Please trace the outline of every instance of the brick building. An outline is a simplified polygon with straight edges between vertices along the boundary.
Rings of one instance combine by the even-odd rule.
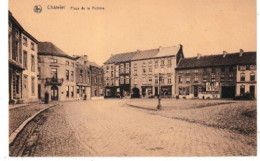
[[[56,100],[62,101],[67,100],[76,100],[76,89],[75,68],[76,62],[74,57],[69,56],[60,49],[50,42],[40,42],[38,48],[39,48],[38,55],[38,90],[39,98],[43,101],[45,92],[49,92],[49,100],[55,101]]]
[[[8,44],[9,50],[9,61],[8,59],[9,65],[9,103],[17,103],[37,101],[37,47],[38,41],[23,28],[9,11]]]
[[[88,63],[87,55],[82,55],[84,56],[75,56],[76,62],[76,70],[75,68],[76,74],[76,91],[77,89],[76,95],[77,99],[89,100],[91,97],[91,72],[90,67]]]
[[[182,58],[178,64],[176,70],[176,95],[187,98],[232,98],[237,95],[240,95],[239,88],[241,88],[240,84],[247,89],[251,88],[255,94],[255,87],[247,87],[250,86],[256,86],[256,81],[250,81],[247,77],[247,81],[243,79],[243,75],[248,75],[248,78],[251,72],[255,74],[256,56],[256,52],[245,52],[241,51],[237,53],[230,53],[230,54],[225,51],[221,54],[216,55],[202,56],[199,53],[197,57],[186,58]],[[247,67],[241,72],[240,66]],[[242,76],[242,83],[240,80]],[[243,92],[246,92],[245,88]],[[248,69],[247,73],[246,69]]]
[[[137,50],[136,52],[132,52],[124,53],[113,55],[104,63],[104,71],[105,91],[105,97],[126,97],[130,96],[131,90],[131,60],[138,52]]]

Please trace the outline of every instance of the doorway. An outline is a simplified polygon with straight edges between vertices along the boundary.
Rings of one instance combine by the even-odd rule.
[[[196,84],[194,87],[194,97],[198,97],[198,86]]]
[[[55,85],[51,87],[51,100],[54,101],[54,100],[58,100],[58,87]]]
[[[251,85],[253,86],[250,86],[250,91],[249,91],[251,96],[254,98],[255,98],[255,86]]]

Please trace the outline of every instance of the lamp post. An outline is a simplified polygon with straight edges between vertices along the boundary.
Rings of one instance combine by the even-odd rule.
[[[161,73],[159,73],[159,79],[158,92],[159,93],[158,96],[158,101],[157,110],[161,110],[161,90],[160,92],[161,88],[161,83],[160,85],[161,79]]]

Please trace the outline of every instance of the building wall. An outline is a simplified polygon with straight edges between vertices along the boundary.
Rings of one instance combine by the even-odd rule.
[[[23,66],[25,69],[23,72],[23,100],[26,102],[33,102],[38,101],[38,83],[37,72],[38,68],[37,57],[38,48],[37,43],[32,40],[24,34],[22,34],[22,48],[23,62]],[[34,67],[32,70],[32,55],[34,58]],[[34,48],[32,48],[32,43],[34,44]],[[34,83],[32,83],[32,79],[34,79]],[[25,53],[28,56],[26,57],[25,58]]]
[[[239,65],[238,67],[237,65],[237,70],[236,87],[236,96],[239,96],[244,94],[247,93],[253,94],[256,99],[257,95],[257,86],[256,82],[257,78],[256,65]],[[250,87],[253,88],[255,89],[252,92],[252,88],[250,91]],[[244,87],[244,91],[243,89]]]
[[[90,65],[91,75],[91,97],[103,97],[104,95],[104,75],[103,68]]]
[[[138,88],[139,90],[139,94],[143,97],[149,97],[157,95],[155,87],[156,88],[158,87],[159,73],[161,73],[161,88],[165,87],[170,88],[171,92],[170,97],[175,96],[175,90],[174,86],[175,78],[176,57],[174,56],[170,56],[172,57],[155,58],[142,60],[131,61],[131,88]],[[143,91],[142,93],[142,88],[146,88],[145,87],[149,88],[149,91],[145,91],[145,96]],[[166,97],[167,93],[166,92],[162,92],[161,95],[165,95]]]
[[[42,101],[44,98],[44,94],[47,90],[49,94],[49,100],[51,100],[51,88],[54,84],[48,85],[50,84],[46,84],[46,78],[51,78],[53,77],[52,73],[52,69],[57,69],[57,77],[59,80],[63,80],[61,84],[62,85],[57,85],[58,89],[58,101],[76,100],[76,89],[75,64],[75,60],[63,57],[44,55],[40,55],[38,56],[39,76],[39,83],[41,86],[41,97]],[[67,69],[69,72],[69,80],[66,79],[66,73]],[[73,71],[75,76],[71,76],[71,71]],[[69,88],[69,94],[67,97],[67,88]],[[57,62],[54,61],[57,60]],[[69,64],[66,63],[68,62]]]
[[[235,87],[236,77],[236,67],[234,66],[225,66],[223,67],[207,67],[203,68],[181,69],[176,69],[176,95],[179,95],[182,99],[182,97],[189,98],[221,98],[222,96],[222,89],[225,88],[231,88]],[[198,91],[198,95],[196,97],[196,91]]]

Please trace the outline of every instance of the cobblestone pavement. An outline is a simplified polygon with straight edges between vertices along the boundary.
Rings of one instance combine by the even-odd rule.
[[[231,131],[231,130],[205,126],[204,125],[165,117],[159,114],[135,108],[131,108],[125,104],[127,100],[114,100],[109,100],[69,102],[62,103],[62,106],[52,108],[42,114],[41,119],[36,120],[29,124],[27,128],[21,134],[10,148],[10,155],[13,156],[100,156],[231,156],[256,155],[256,145],[249,143],[247,136]]]
[[[32,103],[34,104],[30,104],[27,106],[17,108],[9,109],[9,135],[13,132],[27,119],[33,115],[37,112],[49,106],[49,103],[48,105],[41,103]]]

